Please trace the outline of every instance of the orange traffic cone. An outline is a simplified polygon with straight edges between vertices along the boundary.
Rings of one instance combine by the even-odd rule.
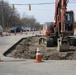
[[[22,31],[20,31],[20,35],[22,35]]]
[[[40,51],[40,49],[41,48],[37,47],[36,59],[35,62],[39,62],[37,63],[42,62],[41,58],[42,60],[41,56]]]
[[[3,62],[3,59],[2,61],[0,56],[0,62]]]
[[[8,36],[8,31],[6,31],[6,36]]]
[[[34,35],[34,30],[33,33]]]

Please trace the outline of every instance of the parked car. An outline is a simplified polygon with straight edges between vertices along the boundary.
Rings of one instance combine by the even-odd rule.
[[[32,28],[32,31],[36,31],[37,29],[36,28]]]
[[[27,27],[23,26],[21,27],[24,32],[28,30],[25,28]]]
[[[31,31],[31,28],[29,27],[27,27],[27,31]]]
[[[15,26],[11,28],[10,27],[10,32],[13,33],[16,31],[17,32],[23,31],[21,27],[19,26]]]
[[[1,25],[0,26],[0,37],[2,35],[3,29]]]

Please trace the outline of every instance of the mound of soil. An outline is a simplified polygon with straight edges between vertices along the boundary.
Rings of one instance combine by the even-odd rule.
[[[12,49],[12,51],[7,53],[6,56],[17,58],[30,59],[35,59],[37,47],[38,47],[39,43],[38,43],[40,36],[33,36],[35,37],[30,37],[25,39],[22,41],[16,46],[14,46],[16,47]],[[43,60],[76,60],[76,50],[75,52],[76,48],[73,48],[74,50],[63,52],[58,52],[56,49],[56,47],[50,48],[48,48],[44,45],[40,45],[40,49],[41,55]]]

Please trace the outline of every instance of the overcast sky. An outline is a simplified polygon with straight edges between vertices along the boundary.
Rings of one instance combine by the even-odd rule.
[[[55,6],[55,4],[49,4],[47,5],[32,5],[31,7],[31,11],[28,10],[28,6],[26,5],[15,5],[16,10],[17,10],[21,17],[23,17],[27,15],[33,15],[36,19],[36,20],[42,24],[46,22],[53,22],[54,21],[54,17],[55,11],[54,12]],[[6,1],[10,4],[25,4],[38,3],[48,3],[55,2],[55,0],[3,0]],[[76,16],[76,3],[69,3],[68,6],[68,10],[73,10],[75,14],[75,18]],[[76,2],[76,0],[68,0],[71,2]]]

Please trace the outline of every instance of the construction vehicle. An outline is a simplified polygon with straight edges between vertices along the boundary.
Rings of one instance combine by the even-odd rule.
[[[67,11],[67,5],[69,1],[70,0],[56,0],[55,5],[55,21],[50,23],[45,23],[44,27],[43,25],[43,30],[44,34],[47,38],[46,41],[47,47],[52,47],[57,46],[57,50],[60,51],[64,51],[69,50],[69,47],[72,46],[76,46],[76,42],[75,44],[76,40],[76,38],[72,35],[74,35],[74,12],[72,11]],[[40,44],[43,40],[44,41],[45,38],[40,38],[39,41]]]

